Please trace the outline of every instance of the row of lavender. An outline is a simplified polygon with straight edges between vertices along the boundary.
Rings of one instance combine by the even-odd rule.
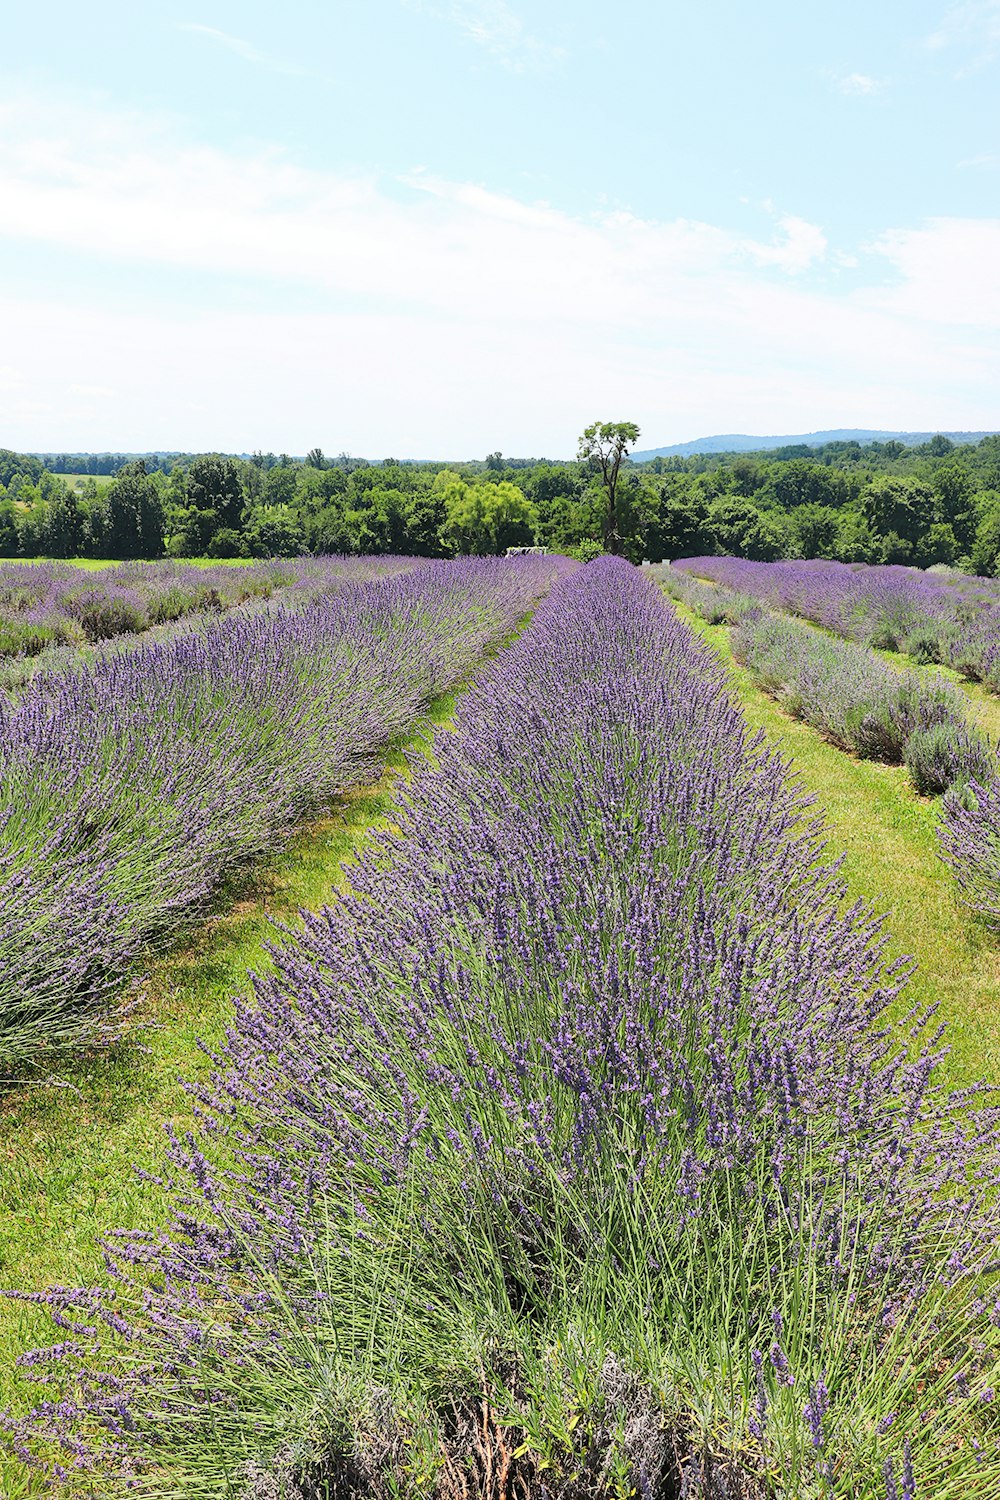
[[[879,648],[902,651],[919,662],[944,664],[1000,693],[1000,596],[996,580],[970,579],[956,573],[931,574],[900,566],[851,565],[821,560],[762,563],[732,557],[697,557],[677,560],[672,566],[754,598],[769,607],[806,618],[835,633]]]
[[[123,978],[144,946],[192,913],[233,865],[269,849],[277,837],[314,808],[369,774],[385,741],[411,723],[424,700],[457,682],[490,644],[508,633],[558,571],[551,561],[429,563],[397,577],[342,587],[307,608],[222,616],[210,627],[33,681],[15,703],[0,702],[0,921],[4,934],[4,962],[0,980],[0,1078],[50,1056],[54,1048],[96,1035],[107,991],[121,991]]]
[[[835,743],[859,755],[906,764],[917,790],[928,795],[944,794],[939,834],[941,854],[955,876],[963,901],[993,930],[1000,933],[1000,773],[996,749],[969,724],[962,699],[943,678],[897,673],[865,646],[819,634],[808,626],[761,608],[761,601],[778,604],[789,596],[783,583],[770,584],[767,569],[811,566],[750,564],[737,559],[709,559],[720,566],[704,569],[700,558],[690,565],[721,581],[711,586],[689,572],[687,563],[659,570],[658,577],[670,593],[711,623],[730,623],[733,653],[749,667],[758,683],[792,713],[817,727]],[[793,596],[797,614],[811,618],[824,613],[823,592],[808,610],[804,596]]]
[[[267,561],[240,567],[220,565],[207,567],[166,562],[128,563],[85,572],[66,563],[0,564],[0,657],[33,656],[50,647],[76,646],[149,629],[196,613],[225,610],[247,601],[268,599],[277,592],[289,604],[302,597],[311,598],[341,582],[359,582],[419,566],[420,559],[327,557]]]
[[[736,659],[748,667],[756,683],[789,713],[818,729],[834,744],[863,758],[906,765],[916,789],[924,795],[939,795],[953,788],[962,795],[970,780],[987,781],[998,772],[996,755],[984,737],[968,725],[966,697],[943,676],[898,671],[864,645],[819,632],[803,621],[766,610],[753,596],[703,582],[671,567],[656,572],[664,589],[708,622],[731,624],[730,644]]]
[[[730,624],[733,655],[748,667],[755,681],[791,714],[820,730],[832,743],[865,759],[906,765],[917,791],[934,797],[953,788],[962,794],[972,778],[982,782],[997,773],[997,757],[987,740],[968,724],[965,695],[939,673],[898,672],[868,646],[823,633],[797,619],[763,608],[752,594],[740,594],[723,585],[710,585],[668,566],[656,573],[667,592],[711,624]]]
[[[718,666],[643,575],[605,558],[559,583],[523,635],[466,696],[434,766],[415,775],[399,825],[352,868],[351,893],[275,950],[276,970],[241,1001],[209,1085],[195,1090],[201,1134],[172,1142],[164,1177],[177,1209],[161,1232],[110,1241],[108,1287],[43,1294],[68,1342],[24,1360],[57,1398],[7,1429],[16,1446],[62,1447],[61,1461],[162,1497],[493,1495],[851,1497],[987,1495],[1000,1484],[1000,1404],[993,1401],[1000,1350],[1000,1308],[988,1277],[999,1226],[984,1200],[998,1182],[997,1123],[976,1092],[950,1098],[936,1081],[940,1036],[913,1014],[892,1025],[905,975],[884,969],[879,922],[843,902],[836,867],[822,863],[822,830],[780,758],[749,735]]]

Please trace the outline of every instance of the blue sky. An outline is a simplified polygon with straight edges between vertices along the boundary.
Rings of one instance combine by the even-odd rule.
[[[0,445],[30,448],[310,448],[379,456],[569,455],[582,426],[596,418],[638,420],[650,446],[727,430],[767,433],[842,427],[1000,428],[1000,0],[844,0],[837,4],[569,0],[355,0],[351,3],[58,3],[8,8],[0,57]]]

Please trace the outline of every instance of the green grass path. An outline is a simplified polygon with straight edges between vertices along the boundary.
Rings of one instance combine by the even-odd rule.
[[[735,693],[751,728],[764,730],[770,742],[788,758],[827,818],[830,854],[845,854],[843,873],[852,899],[864,899],[886,916],[892,956],[913,956],[920,965],[906,991],[913,1001],[940,1001],[940,1016],[948,1022],[949,1077],[958,1084],[985,1078],[1000,1085],[1000,945],[958,904],[951,876],[938,857],[936,831],[939,803],[916,794],[905,768],[858,760],[825,741],[816,729],[792,718],[754,684],[750,673],[733,659],[727,626],[709,626],[675,602],[679,614],[714,648],[729,670]],[[1000,700],[963,682],[976,721],[1000,740]]]
[[[96,1242],[111,1228],[149,1227],[163,1219],[161,1190],[136,1178],[135,1164],[154,1169],[160,1164],[166,1123],[181,1131],[191,1126],[191,1110],[178,1080],[204,1077],[210,1065],[196,1043],[219,1041],[231,1014],[231,996],[247,989],[249,973],[270,967],[267,944],[277,938],[271,919],[293,924],[300,909],[317,909],[348,882],[350,861],[374,831],[391,825],[399,778],[406,775],[406,755],[422,747],[430,751],[433,731],[447,732],[457,694],[436,698],[419,725],[387,754],[381,781],[345,795],[328,817],[305,828],[270,861],[242,872],[219,891],[210,916],[146,971],[141,1008],[143,1028],[133,1041],[64,1066],[60,1084],[31,1087],[0,1100],[0,1288],[38,1290],[54,1284],[88,1285],[103,1279]],[[0,1298],[0,1408],[25,1409],[43,1394],[20,1376],[13,1363],[21,1351],[52,1342],[52,1325],[42,1311]],[[9,1500],[47,1492],[19,1463],[0,1458],[0,1495]]]

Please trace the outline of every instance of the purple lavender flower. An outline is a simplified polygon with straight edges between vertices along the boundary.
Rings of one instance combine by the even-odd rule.
[[[828,1390],[822,1377],[810,1385],[808,1398],[804,1406],[804,1415],[810,1434],[813,1447],[818,1450],[823,1447],[824,1439],[823,1422],[830,1405]]]
[[[332,1441],[351,1413],[323,1417],[338,1379],[369,1392],[442,1390],[442,1365],[481,1400],[484,1378],[509,1382],[509,1341],[547,1369],[554,1345],[588,1315],[631,1369],[649,1352],[656,1371],[704,1360],[690,1408],[744,1366],[750,1382],[733,1446],[803,1419],[790,1388],[803,1387],[824,1448],[800,1445],[821,1474],[837,1439],[835,1415],[810,1359],[836,1341],[842,1363],[892,1361],[926,1309],[955,1311],[965,1345],[994,1337],[981,1283],[1000,1230],[987,1186],[1000,1179],[995,1116],[979,1092],[946,1093],[932,1017],[890,1021],[908,970],[885,964],[881,923],[843,900],[837,865],[823,854],[824,830],[781,758],[747,730],[715,661],[638,570],[605,558],[557,582],[525,631],[469,688],[431,764],[416,766],[396,821],[352,867],[350,892],[275,942],[273,968],[237,1001],[207,1081],[190,1089],[202,1119],[190,1138],[170,1138],[162,1175],[173,1207],[162,1227],[109,1238],[107,1285],[37,1294],[67,1325],[57,1341],[90,1346],[38,1366],[63,1399],[10,1426],[13,1441],[61,1445],[72,1461],[160,1479],[188,1439],[211,1448],[212,1482],[221,1493],[236,1451],[270,1461],[294,1438],[306,1453]],[[460,1345],[484,1321],[490,1336],[468,1354]]]

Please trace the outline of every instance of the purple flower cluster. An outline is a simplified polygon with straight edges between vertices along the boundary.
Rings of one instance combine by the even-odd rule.
[[[677,560],[671,569],[705,578],[752,597],[769,607],[800,616],[839,635],[881,648],[903,651],[918,661],[943,663],[1000,693],[1000,607],[995,580],[972,579],[953,573],[933,574],[901,566],[869,566],[820,560],[765,563],[730,557],[701,557]]]
[[[954,789],[945,797],[939,839],[943,858],[955,877],[964,902],[994,932],[1000,933],[1000,777],[984,775]]]
[[[172,1141],[163,1180],[175,1210],[162,1231],[111,1240],[106,1287],[42,1293],[68,1343],[25,1361],[63,1395],[7,1429],[17,1444],[58,1442],[73,1461],[130,1473],[137,1488],[193,1495],[195,1452],[221,1485],[292,1452],[298,1472],[354,1454],[399,1389],[434,1391],[441,1410],[455,1412],[463,1379],[474,1393],[518,1384],[510,1371],[551,1367],[555,1348],[598,1346],[661,1393],[663,1415],[708,1464],[713,1443],[788,1472],[787,1493],[812,1493],[811,1463],[850,1472],[857,1496],[877,1495],[904,1442],[958,1464],[961,1433],[997,1436],[996,1408],[975,1399],[997,1357],[999,1314],[984,1274],[1000,1229],[989,1199],[999,1177],[995,1119],[974,1093],[951,1097],[935,1082],[940,1040],[924,1016],[888,1021],[906,975],[884,969],[879,921],[844,902],[835,866],[822,863],[822,829],[781,759],[749,734],[713,656],[675,616],[650,580],[615,559],[601,559],[557,584],[527,630],[463,697],[455,733],[440,736],[434,765],[417,769],[398,822],[352,869],[351,892],[275,947],[275,970],[239,1001],[210,1083],[195,1089],[200,1133]],[[889,1430],[867,1417],[865,1399],[880,1380],[901,1413]],[[953,1405],[955,1365],[967,1372],[970,1398]]]
[[[551,560],[432,562],[381,580],[327,587],[312,605],[223,615],[203,628],[57,673],[40,673],[11,704],[0,698],[0,913],[5,949],[0,985],[0,1078],[49,1056],[54,1047],[94,1035],[103,996],[118,989],[144,945],[189,916],[233,864],[267,851],[295,822],[371,772],[386,741],[411,723],[423,702],[461,679],[487,646],[508,633],[560,569]]]
[[[205,567],[167,562],[140,562],[85,572],[66,563],[0,564],[0,657],[33,656],[50,646],[83,644],[137,632],[196,613],[225,610],[250,600],[265,600],[277,592],[289,603],[298,596],[313,597],[342,582],[361,582],[421,565],[419,559],[384,557],[358,558],[328,557],[267,561],[238,567],[221,565]]]

